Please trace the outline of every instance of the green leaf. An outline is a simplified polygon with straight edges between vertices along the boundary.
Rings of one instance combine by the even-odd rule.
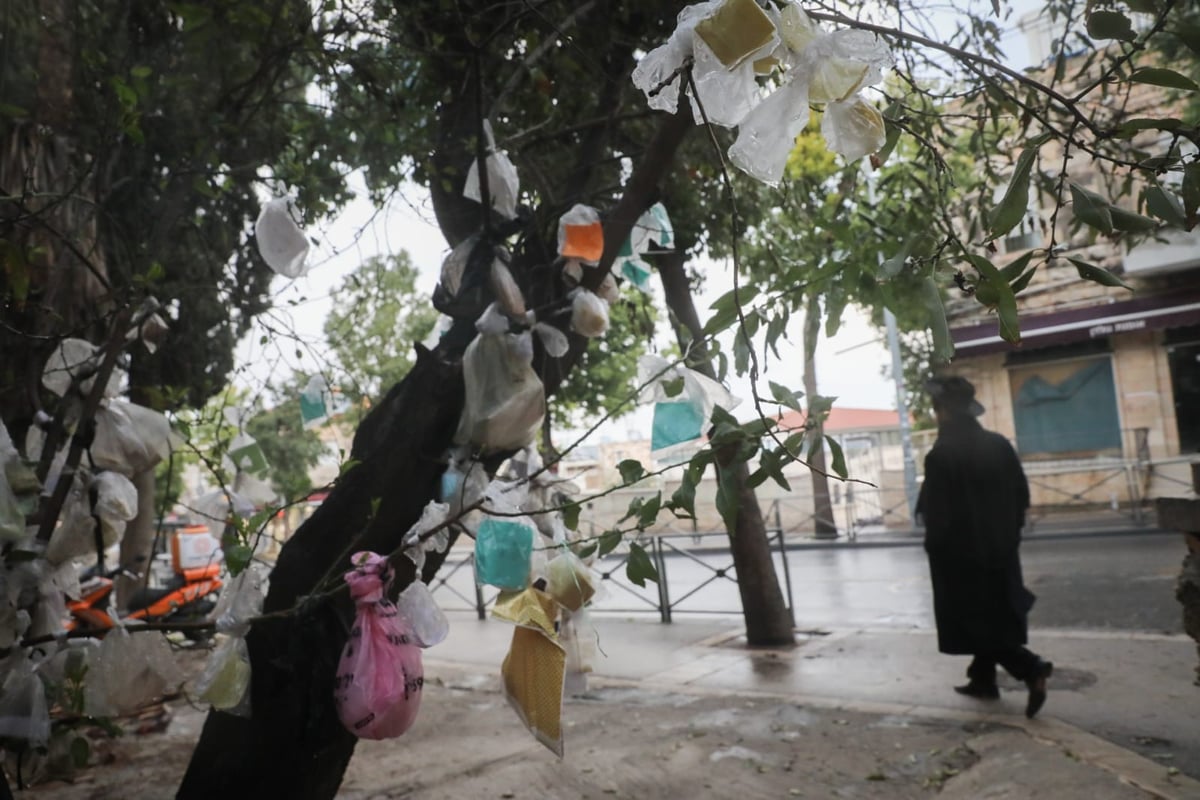
[[[152,70],[149,66],[143,65],[136,65],[130,69],[130,75],[135,78],[143,79],[148,77],[152,74]]]
[[[1200,85],[1190,78],[1184,75],[1169,69],[1163,68],[1145,67],[1133,71],[1129,77],[1130,81],[1189,91],[1195,91],[1200,89]]]
[[[573,531],[577,531],[581,508],[581,504],[572,502],[562,509],[562,518],[564,526],[568,529]]]
[[[673,493],[669,505],[678,518],[695,518],[695,503],[696,481],[692,480],[690,470],[685,470],[680,484]],[[679,513],[681,509],[684,513]]]
[[[1028,210],[1030,177],[1032,166],[1038,152],[1038,147],[1026,147],[1018,158],[1013,174],[1003,198],[989,216],[989,229],[992,240],[1007,233],[1023,219]]]
[[[772,399],[779,404],[798,411],[802,410],[799,400],[803,397],[803,391],[793,391],[782,385],[772,381],[768,381],[768,385],[772,395]]]
[[[613,551],[622,541],[623,535],[619,529],[613,529],[604,532],[600,537],[598,541],[598,555],[602,557]]]
[[[1171,132],[1178,130],[1183,124],[1181,120],[1173,118],[1133,118],[1125,121],[1119,125],[1114,134],[1118,138],[1131,138],[1139,132],[1146,130],[1161,130]]]
[[[938,362],[948,362],[954,355],[954,346],[950,334],[943,303],[939,289],[932,277],[927,277],[922,280],[920,287],[920,295],[927,317],[933,343],[933,359]]]
[[[667,397],[677,397],[683,390],[685,381],[682,376],[677,378],[663,381],[660,384]]]
[[[1020,343],[1020,333],[1015,296],[1010,285],[991,262],[982,256],[967,253],[967,258],[975,267],[995,295],[995,305],[999,320],[1000,335],[1006,341],[1013,343]]]
[[[660,490],[655,496],[644,501],[639,510],[638,515],[638,527],[644,529],[655,524],[662,504],[662,494]]]
[[[715,502],[718,511],[728,531],[735,532],[737,528],[737,520],[740,502],[738,482],[736,478],[737,469],[733,465],[729,465],[718,470],[718,484]]]
[[[790,492],[791,488],[782,470],[784,465],[793,460],[789,453],[783,449],[764,450],[760,462],[760,469],[765,472],[784,490]]]
[[[1014,295],[1018,294],[1026,288],[1037,271],[1039,265],[1035,265],[1014,281],[1011,285]]]
[[[1180,199],[1172,193],[1165,191],[1161,186],[1153,186],[1148,189],[1145,196],[1147,210],[1168,224],[1178,228],[1185,228],[1187,223],[1184,207]]]
[[[1011,282],[1023,274],[1028,264],[1034,255],[1034,251],[1029,251],[1000,269],[999,273],[1002,279]]]
[[[831,461],[831,467],[835,474],[844,479],[848,477],[844,454],[841,445],[829,435],[824,437],[830,449]]]
[[[1192,220],[1200,207],[1200,162],[1194,162],[1189,164],[1184,168],[1184,172],[1181,189],[1185,213],[1188,219]]]
[[[589,557],[597,551],[597,543],[593,542],[579,548],[576,552],[576,554],[580,559],[585,559]]]
[[[715,446],[721,446],[744,440],[745,434],[737,420],[727,411],[719,406],[714,406],[711,416],[713,428],[710,434],[710,442]]]
[[[710,335],[725,329],[738,318],[739,301],[742,308],[749,305],[758,294],[758,289],[753,286],[739,286],[736,292],[731,290],[723,295],[711,304],[710,308],[716,312],[705,326],[704,333]]]
[[[658,582],[659,574],[642,546],[633,541],[630,545],[629,558],[626,565],[626,576],[630,582],[644,588],[647,580]]]
[[[1132,291],[1132,288],[1115,275],[1102,268],[1072,257],[1066,259],[1075,266],[1080,277],[1084,279],[1106,286],[1124,288]]]
[[[1188,23],[1177,23],[1170,30],[1171,33],[1180,39],[1182,43],[1198,55],[1200,55],[1200,24]]]
[[[920,237],[917,234],[908,238],[896,254],[882,262],[879,267],[884,276],[888,278],[893,278],[900,274]]]
[[[237,543],[227,547],[223,547],[224,559],[226,565],[231,575],[235,577],[245,570],[251,562],[253,555],[253,548],[241,543]]]
[[[1113,233],[1113,222],[1111,212],[1111,207],[1106,200],[1074,183],[1069,183],[1072,196],[1072,209],[1075,216],[1084,223],[1099,230],[1107,235]]]
[[[1138,233],[1151,231],[1159,228],[1159,222],[1154,219],[1114,206],[1110,210],[1114,228],[1124,232]]]
[[[632,484],[638,481],[646,474],[643,465],[638,461],[634,459],[625,459],[617,465],[619,473],[624,484]]]
[[[1137,37],[1131,22],[1123,13],[1117,11],[1099,10],[1091,13],[1087,20],[1087,33],[1093,39],[1115,39],[1123,41],[1132,41]]]

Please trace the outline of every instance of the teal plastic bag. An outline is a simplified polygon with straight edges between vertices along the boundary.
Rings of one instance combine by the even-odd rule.
[[[655,404],[652,424],[651,451],[657,451],[678,444],[700,438],[704,421],[703,414],[694,402],[660,402]]]
[[[521,590],[527,586],[533,546],[534,530],[527,522],[489,517],[480,524],[476,533],[475,552],[475,563],[476,579],[478,583],[492,585],[502,589]]]

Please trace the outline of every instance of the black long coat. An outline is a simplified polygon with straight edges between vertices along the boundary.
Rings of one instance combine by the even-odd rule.
[[[925,458],[925,473],[917,508],[925,523],[925,548],[929,559],[940,652],[951,654],[971,654],[1004,650],[1027,643],[1027,616],[1035,597],[1024,587],[1019,557],[1020,535],[1029,501],[1028,485],[1018,457],[1004,436],[985,430],[973,416],[955,416],[941,423],[937,440]]]

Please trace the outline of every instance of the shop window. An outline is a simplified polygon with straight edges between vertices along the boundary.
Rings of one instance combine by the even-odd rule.
[[[1171,331],[1167,335],[1167,350],[1172,386],[1172,396],[1179,438],[1180,454],[1200,452],[1200,325]]]
[[[1102,455],[1121,455],[1121,433],[1110,357],[1097,358],[1056,361],[1010,368],[1010,380],[1018,451],[1022,457],[1045,458],[1075,458]]]

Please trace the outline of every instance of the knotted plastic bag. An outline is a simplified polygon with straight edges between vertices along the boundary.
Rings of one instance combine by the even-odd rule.
[[[534,527],[527,519],[488,517],[481,522],[476,534],[475,555],[476,578],[479,583],[492,585],[503,589],[520,590],[528,584],[531,557],[533,551]]]
[[[604,239],[602,225],[599,214],[595,208],[578,203],[560,217],[557,237],[559,254],[564,258],[577,260],[590,265],[597,265],[603,253]]]
[[[351,558],[355,568],[344,575],[356,604],[356,617],[341,657],[335,681],[334,697],[340,720],[347,730],[359,738],[381,739],[399,736],[411,726],[418,712],[424,679],[420,650],[415,641],[409,624],[384,595],[392,574],[385,557],[369,552],[358,552]]]
[[[98,409],[95,420],[95,435],[91,451],[93,462],[97,467],[122,473],[127,476],[150,469],[170,454],[172,436],[169,422],[163,414],[140,405],[112,400],[107,406]]]
[[[255,225],[255,236],[260,254],[269,267],[278,274],[291,278],[301,277],[306,270],[306,261],[309,251],[309,243],[303,232],[293,219],[290,211],[291,197],[279,197],[268,201],[263,207]]]
[[[640,358],[638,364],[638,382],[648,387],[651,399],[655,401],[651,448],[658,455],[700,438],[715,406],[719,406],[728,411],[733,409],[739,402],[719,383],[701,374],[657,356],[647,355]]]
[[[572,302],[571,326],[574,331],[589,338],[595,338],[603,335],[608,331],[609,323],[608,304],[601,298],[595,294],[585,289],[577,289],[575,293]]]
[[[444,641],[449,632],[449,621],[436,602],[426,584],[420,580],[416,580],[401,592],[397,599],[396,605],[401,617],[409,621],[417,644],[425,649]]]
[[[214,708],[227,711],[239,716],[249,716],[251,667],[248,649],[244,638],[249,629],[249,620],[261,612],[266,584],[266,568],[258,563],[251,563],[248,568],[224,586],[213,614],[217,631],[227,636],[214,650],[194,688],[199,697]]]
[[[545,411],[545,399],[543,385],[531,366],[532,342],[529,332],[520,335],[506,334],[481,334],[471,342],[463,356],[463,367],[465,387],[465,406],[454,441],[460,444],[472,443],[488,450],[518,449],[531,442],[540,429]]]
[[[45,363],[42,379],[43,386],[58,396],[65,396],[70,387],[72,380],[79,380],[78,390],[84,394],[91,393],[94,381],[94,374],[98,369],[103,359],[103,352],[97,347],[84,339],[69,338],[59,341]],[[105,397],[113,397],[118,394],[124,377],[122,371],[113,369],[103,393]]]
[[[490,122],[484,120],[484,127],[487,149],[486,165],[491,208],[506,219],[513,219],[517,216],[516,210],[519,193],[519,178],[516,168],[506,154],[496,149]],[[462,194],[469,199],[481,202],[478,159],[472,159]]]

